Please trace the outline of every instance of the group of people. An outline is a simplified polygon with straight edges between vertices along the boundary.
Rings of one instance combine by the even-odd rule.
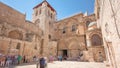
[[[20,62],[24,63],[28,63],[30,61],[28,61],[26,56],[16,55],[0,55],[0,67],[7,67],[5,66],[9,67],[11,65],[16,65],[22,63]],[[47,64],[48,60],[50,62],[52,62],[58,59],[58,61],[62,61],[64,58],[66,60],[67,57],[62,57],[61,55],[59,56],[50,56],[47,60],[47,57],[41,57],[33,56],[33,62],[37,62],[37,68],[40,68],[38,67],[43,68],[47,68]]]
[[[12,56],[6,55],[0,55],[0,65],[1,67],[8,66],[9,67],[11,65],[15,65],[20,63],[22,59],[22,56],[18,55],[10,55]]]
[[[47,57],[40,57],[38,60],[37,64],[37,68],[40,68],[38,67],[43,68],[47,68],[47,64],[48,62],[52,62],[56,60],[61,61],[64,59],[65,61],[67,59],[67,55],[66,57],[62,57],[61,55],[56,57],[57,56],[51,56],[53,55],[49,56],[48,60]],[[32,58],[35,59],[35,57]]]
[[[58,61],[62,61],[63,59],[63,57],[62,56],[58,56]]]

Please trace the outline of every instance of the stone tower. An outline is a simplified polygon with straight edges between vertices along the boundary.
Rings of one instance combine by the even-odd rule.
[[[46,0],[44,0],[44,1],[33,8],[34,12],[33,13],[33,20],[32,20],[34,24],[42,30],[42,37],[41,44],[42,42],[41,46],[42,52],[41,54],[45,56],[49,55],[48,54],[48,51],[46,51],[50,49],[48,49],[49,43],[49,42],[53,34],[52,33],[53,29],[52,31],[53,27],[52,29],[53,25],[54,22],[55,24],[56,19],[56,12]]]
[[[95,13],[96,19],[100,19],[99,18],[100,6],[100,0],[95,0],[95,4],[94,13]]]

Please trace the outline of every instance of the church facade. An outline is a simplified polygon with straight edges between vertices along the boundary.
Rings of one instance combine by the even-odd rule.
[[[43,2],[37,5],[33,8],[33,13],[32,22],[30,21],[25,20],[26,15],[21,13],[6,5],[2,3],[0,3],[0,27],[0,52],[7,55],[8,54],[12,55],[19,54],[23,56],[28,56],[29,59],[36,55],[37,56],[41,56],[41,55],[49,57],[50,56],[57,56],[62,55],[63,57],[66,56],[71,60],[71,59],[75,59],[79,57],[81,58],[81,61],[89,61],[102,62],[106,60],[105,52],[104,49],[102,36],[101,29],[99,28],[97,28],[97,24],[96,22],[97,20],[95,14],[87,15],[88,14],[79,13],[74,15],[58,21],[56,17],[57,13],[53,7],[45,0]]]

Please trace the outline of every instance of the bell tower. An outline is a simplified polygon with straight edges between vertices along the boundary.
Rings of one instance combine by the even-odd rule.
[[[36,26],[42,30],[43,34],[42,39],[45,40],[41,43],[43,43],[42,48],[43,46],[43,54],[45,54],[46,56],[47,52],[46,50],[49,50],[47,48],[49,41],[49,36],[52,35],[53,24],[55,23],[56,19],[56,12],[54,8],[45,0],[42,0],[44,1],[33,8],[33,16],[32,21]]]
[[[99,19],[100,7],[100,0],[95,0],[95,4],[94,11],[96,18],[97,19]]]

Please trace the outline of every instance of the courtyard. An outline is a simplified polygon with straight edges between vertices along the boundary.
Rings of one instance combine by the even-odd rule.
[[[63,62],[59,61],[55,61],[51,63],[48,63],[48,67],[46,68],[105,68],[105,64],[103,63],[89,62],[84,62],[70,61],[61,61]],[[27,64],[29,65],[25,64],[26,65],[23,64],[15,67],[10,67],[13,68],[36,68],[36,64]],[[6,66],[6,68],[7,68],[7,67]]]
[[[3,67],[6,68],[37,68],[35,63],[32,63],[38,58],[45,57],[53,61],[55,58],[55,62],[49,63],[48,62],[47,68],[120,68],[120,36],[120,9],[119,11],[120,1],[118,0],[77,0],[75,1],[65,0],[15,0],[17,1],[11,0],[0,0],[0,66],[7,66],[12,65],[9,67]],[[56,61],[56,59],[60,58],[64,60],[68,59],[66,60],[68,61]],[[22,64],[18,65],[16,65],[20,63]],[[105,63],[100,63],[103,62]]]

